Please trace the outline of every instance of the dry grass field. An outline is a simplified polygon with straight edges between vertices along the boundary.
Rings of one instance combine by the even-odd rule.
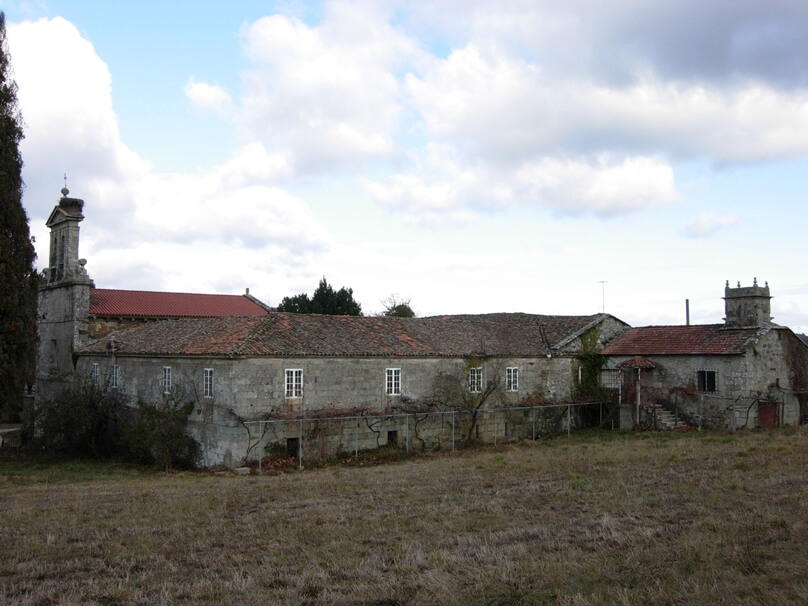
[[[593,433],[530,443],[420,457],[374,467],[340,466],[268,476],[219,476],[207,473],[154,474],[107,464],[37,464],[0,460],[0,603],[21,604],[783,604],[808,604],[808,427],[767,432],[659,434]]]

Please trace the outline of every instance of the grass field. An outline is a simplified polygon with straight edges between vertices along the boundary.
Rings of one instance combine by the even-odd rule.
[[[207,473],[156,474],[113,464],[0,462],[0,604],[272,604],[808,604],[808,427],[767,432],[656,434],[593,433],[496,448],[447,453],[370,467],[340,466],[268,476],[219,476]]]

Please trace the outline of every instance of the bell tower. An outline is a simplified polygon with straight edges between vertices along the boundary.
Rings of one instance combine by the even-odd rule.
[[[73,370],[73,350],[85,342],[87,334],[90,292],[94,285],[85,268],[86,261],[79,258],[79,224],[83,219],[84,200],[68,197],[69,192],[66,187],[61,190],[62,196],[45,224],[50,228],[49,266],[43,272],[43,280],[38,291],[37,324],[39,336],[36,376],[36,398],[50,398],[70,384]]]
[[[768,283],[764,287],[759,286],[755,277],[752,287],[741,287],[740,282],[736,288],[731,288],[728,280],[725,289],[725,323],[726,327],[736,328],[761,327],[773,324],[771,314],[770,302],[771,298]]]

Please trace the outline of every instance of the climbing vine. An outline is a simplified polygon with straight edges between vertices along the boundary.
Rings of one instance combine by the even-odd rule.
[[[594,327],[581,336],[581,352],[576,356],[578,364],[578,372],[574,379],[574,391],[578,399],[585,400],[605,400],[609,393],[600,383],[600,372],[606,361],[606,357],[598,352],[597,345],[600,334],[599,327]]]

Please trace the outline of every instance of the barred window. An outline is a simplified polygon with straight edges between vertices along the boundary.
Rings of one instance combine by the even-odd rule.
[[[110,367],[110,388],[119,388],[119,365],[115,364]]]
[[[697,373],[697,389],[701,392],[713,392],[717,391],[717,372],[710,370],[699,370]]]
[[[99,382],[99,363],[93,363],[91,369],[91,373],[90,378],[92,386],[98,386]]]

